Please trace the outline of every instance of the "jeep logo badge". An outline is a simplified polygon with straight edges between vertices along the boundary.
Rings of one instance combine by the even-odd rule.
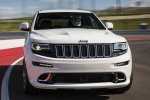
[[[80,40],[77,42],[82,43],[88,43],[88,40]]]

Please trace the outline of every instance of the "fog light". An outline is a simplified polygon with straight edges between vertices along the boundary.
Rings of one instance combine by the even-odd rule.
[[[47,67],[54,67],[52,66],[54,65],[45,63],[37,62],[32,61],[32,63],[34,66],[38,66]]]
[[[124,66],[129,64],[129,61],[125,61],[125,62],[116,63],[115,66]]]

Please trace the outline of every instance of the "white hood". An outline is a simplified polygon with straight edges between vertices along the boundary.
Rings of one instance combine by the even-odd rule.
[[[124,38],[114,34],[112,32],[105,30],[89,29],[78,29],[74,28],[70,29],[68,28],[64,28],[66,29],[58,29],[42,30],[37,30],[31,33],[31,36],[34,40],[34,42],[47,43],[52,43],[56,44],[65,43],[69,44],[72,43],[78,43],[79,40],[88,40],[88,43],[107,43],[122,42],[127,41]]]

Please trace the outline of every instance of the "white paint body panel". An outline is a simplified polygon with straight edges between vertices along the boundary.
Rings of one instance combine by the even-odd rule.
[[[63,43],[78,43],[78,41],[82,39],[83,40],[90,40],[87,42],[92,43],[111,43],[118,42],[123,41],[121,42],[126,42],[126,41],[123,37],[116,35],[111,32],[107,30],[87,29],[81,29],[71,28],[73,29],[69,28],[64,28],[66,29],[54,29],[44,30],[40,30],[32,32],[31,36],[34,40],[34,42],[39,42],[39,43],[41,42],[58,44]]]
[[[20,26],[20,30],[24,29],[28,29],[29,27],[29,23],[27,22],[23,22],[25,23],[21,23]]]
[[[112,58],[99,58],[93,59],[95,58],[87,59],[70,59],[56,58],[52,58],[36,55],[35,54],[33,55],[31,50],[28,49],[27,52],[30,56],[26,56],[26,66],[28,66],[28,73],[30,81],[32,85],[38,88],[49,89],[67,88],[74,89],[82,89],[101,88],[114,88],[123,87],[129,84],[132,67],[132,62],[131,57],[130,50],[125,54],[121,56]],[[52,85],[42,84],[37,82],[37,78],[40,77],[38,76],[44,73],[84,73],[83,72],[87,73],[91,73],[110,72],[123,72],[126,76],[127,79],[126,82],[120,83],[110,83],[112,82],[104,83],[99,83],[73,84],[50,84]],[[51,68],[48,68],[36,66],[33,66],[31,61],[32,61],[47,63],[51,64],[55,67]],[[130,62],[129,64],[125,66],[115,67],[114,64],[120,62],[127,61],[130,60]]]

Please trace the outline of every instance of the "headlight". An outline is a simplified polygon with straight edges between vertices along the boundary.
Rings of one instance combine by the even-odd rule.
[[[31,46],[32,50],[39,51],[44,51],[42,50],[51,51],[50,45],[49,44],[37,43],[32,43]]]
[[[122,43],[115,43],[114,46],[113,51],[115,52],[124,51],[128,49],[128,46],[126,42]]]

